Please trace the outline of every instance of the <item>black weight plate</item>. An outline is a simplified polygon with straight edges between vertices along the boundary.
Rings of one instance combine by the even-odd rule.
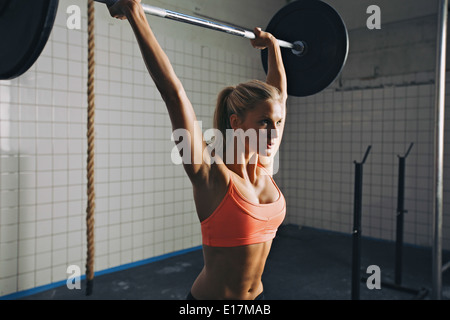
[[[283,60],[285,66],[288,85],[288,94],[294,96],[308,96],[320,92],[331,84],[341,72],[345,64],[348,53],[348,35],[346,27],[339,14],[328,4],[318,0],[297,0],[287,5],[277,12],[268,25],[266,31],[270,32],[278,39],[290,42],[301,41],[306,42],[307,50],[304,55],[300,56],[293,54],[290,48],[281,48]],[[267,74],[267,50],[262,50],[261,55],[264,69]]]
[[[38,58],[46,44],[54,23],[58,5],[58,0],[0,0],[0,39],[2,46],[0,53],[0,80],[11,79],[18,77],[28,70]]]

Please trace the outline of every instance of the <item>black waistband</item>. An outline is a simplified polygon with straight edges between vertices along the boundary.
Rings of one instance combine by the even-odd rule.
[[[263,300],[265,299],[264,292],[264,291],[260,293],[254,300]],[[188,295],[187,295],[185,300],[198,300],[191,294],[193,293],[189,292]]]

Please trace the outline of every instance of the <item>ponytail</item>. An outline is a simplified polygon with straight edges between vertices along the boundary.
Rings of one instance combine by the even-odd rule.
[[[231,86],[223,89],[218,95],[216,107],[214,115],[213,124],[214,128],[218,129],[222,134],[225,139],[226,135],[226,130],[231,128],[230,121],[230,117],[232,113],[229,112],[228,104],[228,99],[231,94],[236,88]]]

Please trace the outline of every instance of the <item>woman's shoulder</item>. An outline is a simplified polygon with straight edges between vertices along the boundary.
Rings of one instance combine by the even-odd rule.
[[[231,177],[230,169],[223,163],[210,163],[196,179],[192,181],[193,187],[198,190],[205,190],[213,191],[218,188],[221,189],[228,186],[230,181],[230,175]]]

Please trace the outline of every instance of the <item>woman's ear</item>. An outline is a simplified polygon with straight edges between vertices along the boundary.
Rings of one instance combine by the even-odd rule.
[[[231,114],[233,115],[230,115],[230,125],[233,130],[234,128],[234,130],[239,128],[241,124],[241,121],[238,115],[234,114]]]

